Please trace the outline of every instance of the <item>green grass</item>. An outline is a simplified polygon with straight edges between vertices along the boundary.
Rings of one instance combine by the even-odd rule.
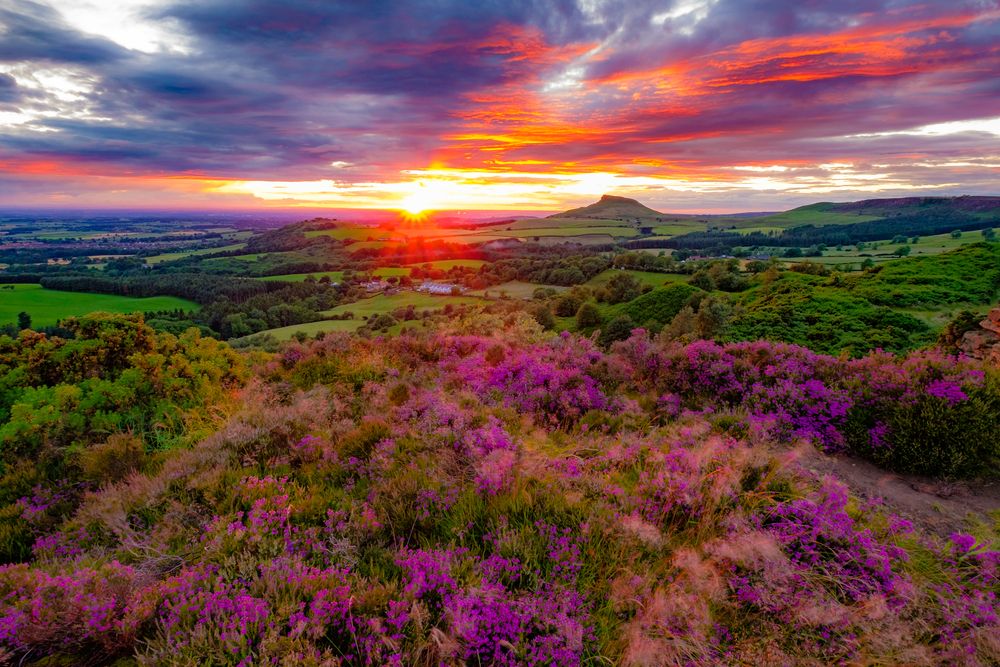
[[[264,258],[273,253],[252,253],[248,254],[205,259],[206,262],[218,262],[230,260],[235,260],[243,262],[254,262],[259,261]]]
[[[483,299],[466,296],[440,296],[406,291],[391,295],[378,295],[352,303],[342,305],[322,313],[326,317],[339,316],[347,312],[354,313],[355,318],[351,320],[325,320],[267,330],[261,333],[271,334],[280,340],[289,340],[297,331],[312,336],[320,332],[339,331],[354,331],[366,323],[363,317],[392,312],[397,309],[412,306],[419,311],[441,309],[447,305],[480,304],[484,303]],[[397,331],[403,327],[402,323],[393,328]],[[416,323],[405,323],[412,326]]]
[[[594,226],[596,227],[574,225],[570,226],[526,229],[493,232],[499,236],[513,238],[556,237],[568,237],[598,235],[607,235],[615,237],[633,237],[639,235],[639,230],[633,227],[619,226]]]
[[[682,274],[650,272],[634,270],[627,270],[609,269],[594,277],[586,283],[589,286],[599,286],[605,284],[614,276],[623,272],[631,275],[637,279],[640,283],[654,287],[659,287],[668,284],[679,282],[685,282],[690,276]]]
[[[147,264],[152,265],[170,261],[174,261],[188,257],[193,256],[212,254],[220,252],[227,252],[241,249],[245,247],[247,243],[239,243],[225,246],[167,253],[146,257],[145,260]]]
[[[260,333],[269,334],[280,340],[290,340],[296,332],[300,332],[314,337],[316,334],[336,331],[343,332],[353,332],[364,324],[364,320],[357,319],[353,320],[325,320],[289,326],[267,330]]]
[[[807,261],[838,268],[842,270],[860,270],[862,262],[869,258],[876,264],[882,264],[899,258],[892,252],[901,245],[908,245],[911,249],[910,257],[935,256],[983,240],[981,233],[977,231],[966,231],[957,240],[948,234],[944,234],[920,237],[917,243],[896,244],[887,239],[867,244],[866,248],[859,252],[852,246],[845,246],[843,250],[838,250],[834,247],[828,248],[821,257],[814,257],[784,260],[788,263]],[[774,250],[779,254],[783,249]]]
[[[748,228],[767,227],[785,229],[803,225],[814,225],[818,226],[859,223],[879,219],[884,216],[840,212],[829,210],[830,204],[819,203],[798,208],[768,216],[752,218],[732,223],[738,228]]]
[[[409,267],[380,267],[372,271],[372,274],[377,277],[394,277],[409,276],[412,269]]]
[[[565,227],[633,227],[632,223],[628,222],[608,219],[576,218],[530,218],[526,219],[520,219],[508,225],[502,225],[490,226],[495,230],[522,230],[549,229]]]
[[[442,296],[406,291],[390,295],[378,295],[349,304],[345,304],[323,312],[324,316],[331,316],[340,315],[346,312],[353,312],[357,318],[367,315],[375,315],[383,313],[389,313],[398,308],[412,306],[419,310],[439,309],[449,304],[455,305],[484,303],[481,299],[468,296]]]
[[[458,267],[477,269],[489,263],[487,261],[475,259],[455,259],[453,260],[441,260],[430,262],[419,263],[410,265],[411,267],[428,268],[445,271]]]
[[[653,234],[668,237],[676,236],[694,232],[705,231],[709,227],[705,223],[696,221],[677,221],[667,224],[659,224],[652,227]]]
[[[319,230],[312,230],[304,232],[305,238],[313,238],[325,236],[341,240],[349,239],[354,240],[364,241],[368,239],[377,240],[393,236],[393,234],[387,230],[368,227],[336,227],[338,228]]]
[[[500,298],[503,292],[510,298],[523,299],[529,299],[533,298],[534,291],[539,288],[550,288],[560,292],[568,288],[565,287],[552,285],[535,284],[519,281],[511,281],[480,290],[476,290],[469,293],[478,296],[488,296],[491,298]]]
[[[935,309],[957,303],[989,304],[995,301],[1000,285],[1000,243],[979,243],[941,254],[906,259],[887,263],[878,274],[850,278],[853,292],[863,296],[872,302],[895,308]]]
[[[354,243],[347,247],[345,251],[352,253],[366,249],[379,249],[399,245],[394,242],[378,241],[363,241]]]
[[[197,308],[197,304],[180,298],[165,296],[139,298],[114,295],[48,290],[37,284],[16,284],[13,290],[0,289],[0,322],[7,323],[16,322],[18,312],[29,312],[34,326],[54,325],[63,318],[82,315],[98,311],[124,313],[179,309],[190,310]]]

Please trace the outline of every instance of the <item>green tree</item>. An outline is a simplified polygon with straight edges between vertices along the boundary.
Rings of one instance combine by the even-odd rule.
[[[631,318],[626,315],[619,315],[610,322],[603,329],[599,338],[599,344],[605,347],[609,347],[613,342],[626,339],[631,335],[631,331],[636,327],[635,323]]]
[[[992,241],[996,240],[996,231],[992,228],[984,228],[981,233],[984,239],[988,241]]]
[[[567,293],[562,296],[556,301],[555,310],[555,314],[561,317],[570,317],[574,316],[584,301],[578,295],[571,293]]]
[[[32,325],[32,319],[29,313],[23,311],[18,313],[17,317],[18,327],[19,330],[31,329]]]
[[[582,329],[597,327],[601,325],[603,319],[596,305],[590,302],[586,302],[580,306],[576,313],[576,320],[577,328]]]
[[[532,311],[532,315],[536,321],[544,330],[551,330],[555,328],[556,324],[554,316],[548,306],[543,305],[539,305]]]
[[[721,337],[733,315],[733,309],[728,300],[710,295],[700,302],[696,318],[696,325],[698,337],[704,339],[711,339]]]
[[[612,304],[620,303],[633,300],[641,294],[642,290],[642,285],[632,274],[626,273],[619,273],[612,277],[608,282],[605,288],[607,293],[607,301]]]
[[[907,245],[903,245],[895,249],[894,254],[898,257],[904,257],[910,254],[911,250],[911,247]]]

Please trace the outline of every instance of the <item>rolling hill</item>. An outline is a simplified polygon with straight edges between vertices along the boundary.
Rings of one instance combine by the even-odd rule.
[[[603,195],[597,203],[548,216],[550,218],[579,218],[619,220],[624,219],[635,219],[644,221],[657,220],[676,217],[663,214],[648,207],[633,199],[609,195]]]
[[[875,199],[841,203],[821,202],[762,217],[743,220],[733,225],[738,228],[759,227],[763,228],[786,229],[804,225],[824,226],[829,225],[843,225],[899,218],[905,220],[934,217],[967,220],[981,219],[1000,220],[1000,197],[990,196],[961,196],[957,197],[914,197]]]

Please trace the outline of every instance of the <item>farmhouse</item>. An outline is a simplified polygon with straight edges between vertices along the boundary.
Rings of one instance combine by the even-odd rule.
[[[416,291],[425,292],[432,294],[447,295],[453,294],[457,292],[463,292],[466,290],[463,286],[452,283],[444,283],[429,281],[424,281],[421,285],[416,288]]]
[[[390,286],[385,280],[377,279],[362,283],[362,287],[369,292],[379,292],[387,290]]]

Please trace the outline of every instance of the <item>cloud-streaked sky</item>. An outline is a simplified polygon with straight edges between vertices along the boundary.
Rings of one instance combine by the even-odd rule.
[[[778,210],[810,202],[915,194],[1000,194],[1000,0],[495,0],[337,1],[325,0],[0,0],[0,206],[76,207],[239,208],[294,206],[349,208],[556,209],[586,203],[604,192],[636,197],[664,211]]]

